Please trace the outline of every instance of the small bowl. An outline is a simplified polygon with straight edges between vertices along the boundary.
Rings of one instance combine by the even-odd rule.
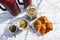
[[[26,9],[27,15],[30,17],[30,19],[34,19],[37,18],[37,14],[38,14],[37,9],[35,5],[30,5]],[[35,9],[34,12],[29,10],[29,9],[34,8]],[[34,15],[31,15],[31,13]],[[32,13],[33,12],[33,13]]]
[[[19,27],[18,22],[19,24],[20,19],[17,23],[17,25],[20,30],[24,30],[28,29],[29,23],[27,19],[23,18],[20,18],[26,21],[27,23],[27,24],[26,28],[23,28]]]
[[[29,25],[29,23],[27,19],[23,18],[15,18],[17,19],[13,20],[14,23],[12,24],[15,24],[19,30],[24,30],[28,29]],[[24,29],[20,27],[19,26],[18,24],[21,19],[25,20],[27,23],[26,29],[25,27]]]
[[[14,34],[15,33],[17,32],[17,27],[16,27],[16,31],[15,32],[11,32],[10,29],[8,28],[10,33]],[[9,28],[12,24],[9,25]],[[16,25],[15,25],[16,26]]]

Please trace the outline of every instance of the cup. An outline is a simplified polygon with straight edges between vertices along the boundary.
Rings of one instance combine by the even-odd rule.
[[[15,24],[19,30],[24,30],[28,29],[29,25],[29,23],[27,19],[25,18],[17,18],[13,20],[13,24]],[[25,21],[20,21],[23,20]],[[25,24],[26,26],[24,26]],[[26,24],[27,24],[28,25],[26,25]],[[22,26],[23,26],[23,27],[22,28]]]
[[[24,18],[21,18],[19,21],[17,21],[17,25],[20,30],[25,30],[28,29],[29,26],[29,23],[28,20]],[[27,25],[23,28],[20,25],[22,22],[20,23],[21,20],[25,20],[26,22],[25,24]],[[27,23],[27,24],[26,24]]]
[[[31,20],[36,18],[38,13],[37,14],[37,9],[35,5],[30,5],[26,8],[27,14]]]

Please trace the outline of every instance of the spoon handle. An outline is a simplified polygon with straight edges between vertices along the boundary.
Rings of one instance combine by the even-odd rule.
[[[16,33],[14,33],[14,37],[16,37]]]

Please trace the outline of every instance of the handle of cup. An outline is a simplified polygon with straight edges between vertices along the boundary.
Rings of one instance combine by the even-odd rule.
[[[20,5],[23,5],[23,3],[22,3],[18,0],[17,0]]]
[[[8,10],[6,9],[1,6],[0,5],[0,9],[4,11]]]

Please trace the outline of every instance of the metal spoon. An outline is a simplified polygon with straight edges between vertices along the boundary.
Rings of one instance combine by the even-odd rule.
[[[14,35],[15,38],[16,36],[16,32],[15,31],[13,35]]]

